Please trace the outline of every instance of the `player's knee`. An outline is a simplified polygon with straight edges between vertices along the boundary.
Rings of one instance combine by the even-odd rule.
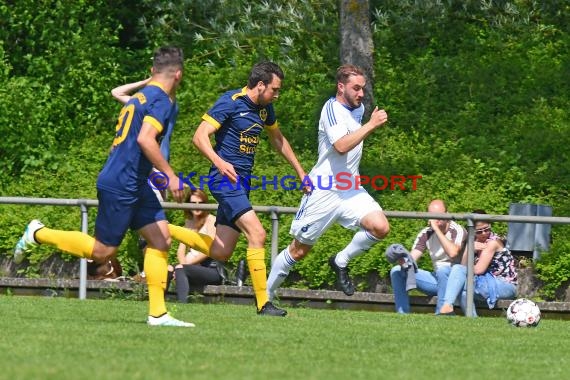
[[[292,244],[289,247],[289,253],[294,260],[298,261],[302,259],[308,254],[312,247],[308,245],[302,244],[296,240],[294,240]]]
[[[299,261],[303,259],[306,255],[307,254],[301,251],[290,250],[290,254],[292,258],[296,261]]]
[[[172,240],[173,239],[169,236],[166,238],[156,239],[156,241],[148,242],[148,246],[160,251],[167,252],[168,252],[171,246]]]
[[[388,223],[378,223],[373,225],[371,229],[369,231],[372,235],[379,239],[383,239],[384,238],[388,235],[390,231],[390,227]]]
[[[265,242],[267,235],[267,234],[264,228],[262,226],[261,229],[260,227],[256,233],[260,240],[263,240],[261,241]]]
[[[266,237],[266,232],[263,227],[260,225],[256,228],[253,229],[249,232],[248,239],[249,244],[262,245],[265,243]]]

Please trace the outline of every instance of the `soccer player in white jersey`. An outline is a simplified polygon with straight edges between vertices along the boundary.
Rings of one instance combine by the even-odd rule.
[[[275,292],[282,283],[295,263],[307,255],[318,239],[335,222],[346,228],[357,230],[352,240],[343,250],[329,258],[329,264],[337,276],[337,285],[346,295],[352,295],[355,289],[349,275],[347,266],[350,260],[368,250],[389,233],[389,223],[380,206],[358,183],[359,167],[363,149],[363,141],[377,129],[385,124],[388,119],[387,113],[375,107],[368,122],[362,126],[361,122],[364,112],[363,98],[366,81],[363,70],[355,65],[343,65],[338,68],[336,76],[336,96],[329,99],[323,107],[319,123],[318,138],[318,161],[309,174],[312,183],[314,187],[313,191],[304,195],[290,230],[294,238],[291,244],[281,252],[274,261],[268,279],[268,296],[271,301],[275,296]]]

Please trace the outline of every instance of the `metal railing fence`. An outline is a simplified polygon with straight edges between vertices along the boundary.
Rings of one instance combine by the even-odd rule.
[[[474,307],[473,299],[474,283],[473,268],[475,228],[476,221],[497,222],[531,223],[540,224],[570,224],[570,217],[523,216],[462,213],[441,213],[394,211],[383,211],[388,218],[419,219],[463,220],[467,222],[468,246],[467,297],[467,307],[466,314],[471,317]],[[88,209],[98,207],[98,200],[88,199],[33,198],[28,197],[0,197],[0,204],[41,205],[79,207],[81,212],[81,231],[88,234]],[[252,206],[256,212],[269,214],[271,221],[271,252],[272,260],[278,253],[279,214],[294,214],[298,211],[296,207],[265,206]],[[172,202],[162,202],[164,209],[199,210],[217,211],[218,204],[183,204]],[[86,299],[87,259],[80,259],[80,280],[79,299]]]

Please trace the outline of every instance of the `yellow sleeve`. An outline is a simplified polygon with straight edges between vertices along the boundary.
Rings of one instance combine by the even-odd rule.
[[[213,126],[217,129],[221,128],[221,124],[216,120],[206,113],[202,117],[203,120],[207,122]]]
[[[144,117],[143,122],[146,122],[150,124],[156,129],[157,129],[158,133],[160,133],[163,131],[163,127],[161,123],[156,119],[153,117],[149,115],[148,115]]]
[[[277,121],[275,121],[275,123],[271,125],[264,125],[264,129],[269,130],[275,130],[279,128],[279,125]]]

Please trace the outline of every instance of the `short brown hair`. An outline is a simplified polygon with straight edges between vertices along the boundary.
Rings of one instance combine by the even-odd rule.
[[[274,75],[283,81],[284,77],[284,74],[281,68],[276,63],[265,61],[266,62],[261,62],[254,65],[251,71],[248,79],[248,83],[247,87],[250,89],[254,88],[260,81],[267,85],[272,81]]]
[[[345,64],[340,66],[337,70],[336,75],[336,79],[337,83],[341,83],[345,84],[348,83],[348,80],[350,76],[364,76],[364,74],[363,70],[359,67],[354,65],[349,64]]]
[[[183,54],[182,49],[173,46],[159,47],[154,53],[153,60],[153,66],[154,72],[159,73],[170,70],[170,71],[181,70],[183,69]]]

